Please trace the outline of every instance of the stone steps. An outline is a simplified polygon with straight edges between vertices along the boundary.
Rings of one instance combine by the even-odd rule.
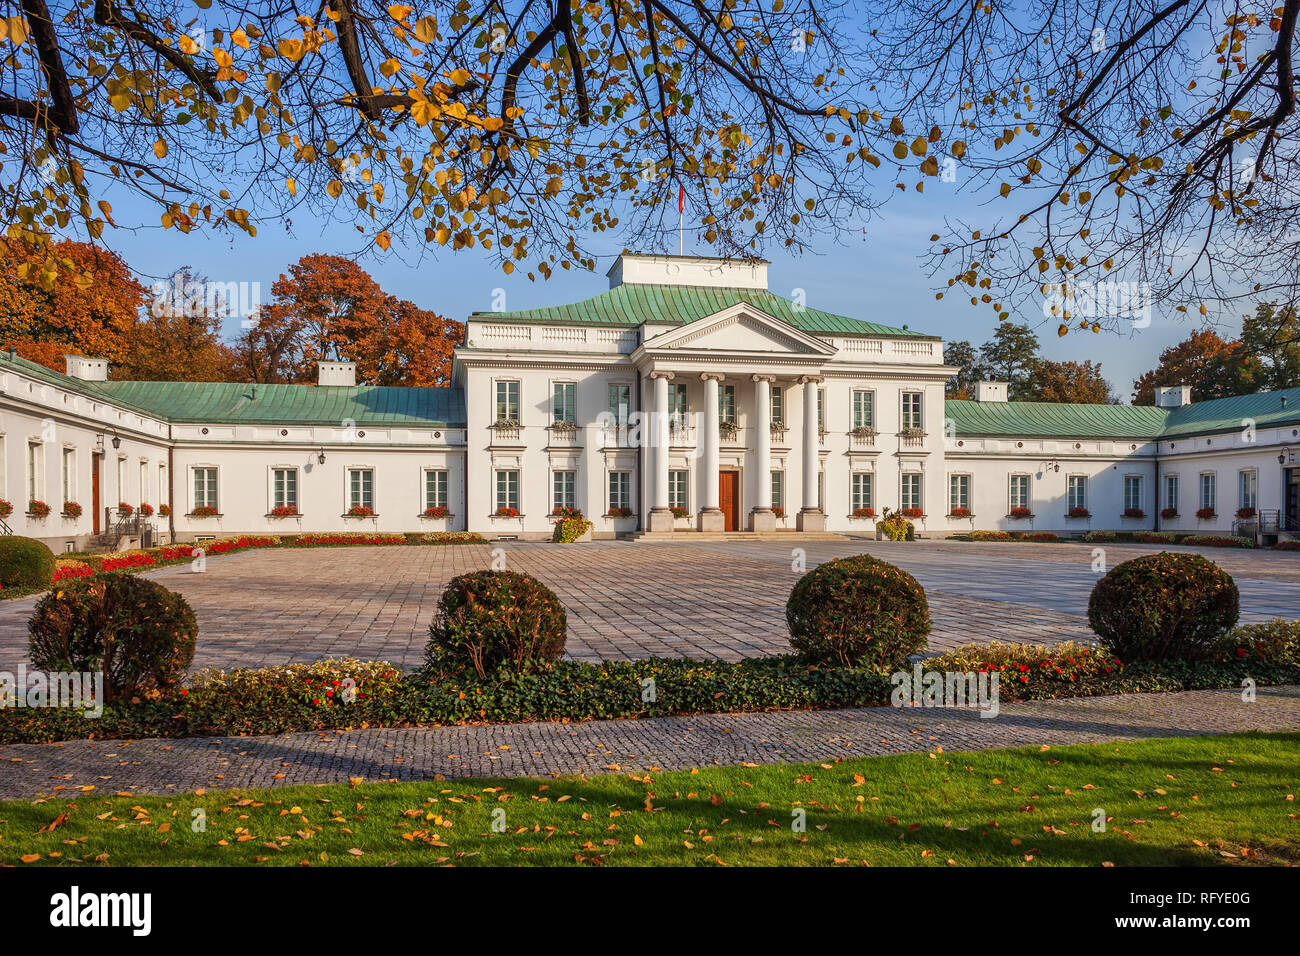
[[[830,532],[808,532],[788,531],[766,532],[702,532],[694,531],[648,532],[642,531],[629,536],[628,541],[686,543],[728,541],[784,541],[796,544],[801,542],[820,541],[843,541],[850,540],[846,535]]]

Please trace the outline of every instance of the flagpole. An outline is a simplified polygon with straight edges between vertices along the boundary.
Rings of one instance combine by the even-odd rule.
[[[684,205],[685,193],[684,186],[679,184],[679,256],[684,255]]]

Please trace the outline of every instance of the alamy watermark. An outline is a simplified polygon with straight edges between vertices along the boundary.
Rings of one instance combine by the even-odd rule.
[[[17,673],[0,670],[0,708],[23,709],[48,708],[64,708],[81,710],[86,718],[95,719],[103,715],[103,672],[60,672],[28,671],[24,664],[20,664]]]
[[[910,706],[979,709],[981,718],[993,718],[999,715],[999,674],[995,672],[949,672],[925,671],[921,663],[917,661],[911,673],[900,671],[891,675],[890,681],[894,688],[891,694],[891,704],[896,707]]]

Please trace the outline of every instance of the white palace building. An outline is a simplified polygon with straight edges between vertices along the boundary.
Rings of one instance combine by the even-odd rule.
[[[321,363],[318,385],[110,381],[104,360],[69,356],[65,375],[6,353],[0,356],[0,497],[11,506],[2,530],[40,538],[59,551],[116,543],[118,503],[149,506],[154,541],[190,541],[244,533],[476,531],[490,538],[550,538],[557,508],[577,508],[593,521],[595,536],[669,537],[704,532],[872,534],[882,509],[910,509],[919,534],[935,536],[986,528],[1079,534],[1094,529],[1230,532],[1239,527],[1238,509],[1254,509],[1263,530],[1295,528],[1300,520],[1300,388],[1191,404],[1186,387],[1162,388],[1156,407],[1008,402],[1004,384],[982,383],[977,401],[945,400],[944,384],[957,370],[943,364],[943,342],[934,336],[807,308],[769,292],[766,264],[690,257],[627,255],[614,262],[607,291],[575,304],[470,316],[449,389],[357,386],[351,362]],[[76,518],[65,514],[65,501],[80,505]]]

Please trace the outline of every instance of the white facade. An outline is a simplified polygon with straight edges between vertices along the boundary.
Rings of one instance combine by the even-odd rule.
[[[56,551],[84,547],[95,533],[110,530],[117,503],[171,505],[171,515],[153,522],[163,541],[249,533],[472,530],[490,537],[549,538],[558,508],[581,509],[599,536],[733,530],[875,533],[871,512],[914,507],[918,532],[935,535],[979,529],[1085,531],[1103,528],[1230,532],[1242,507],[1300,520],[1300,390],[1189,405],[1183,388],[1162,389],[1159,408],[1009,404],[1004,383],[980,383],[978,402],[944,402],[943,342],[935,337],[806,309],[766,291],[766,263],[740,264],[688,257],[627,255],[610,270],[610,291],[571,306],[470,316],[449,390],[357,387],[351,362],[323,363],[317,386],[109,382],[103,360],[73,358],[67,376],[0,354],[0,496],[14,505],[8,528],[47,541]],[[33,498],[51,506],[45,519],[27,513]],[[61,515],[64,500],[82,505],[79,519]],[[446,517],[425,517],[429,507],[447,507]]]

